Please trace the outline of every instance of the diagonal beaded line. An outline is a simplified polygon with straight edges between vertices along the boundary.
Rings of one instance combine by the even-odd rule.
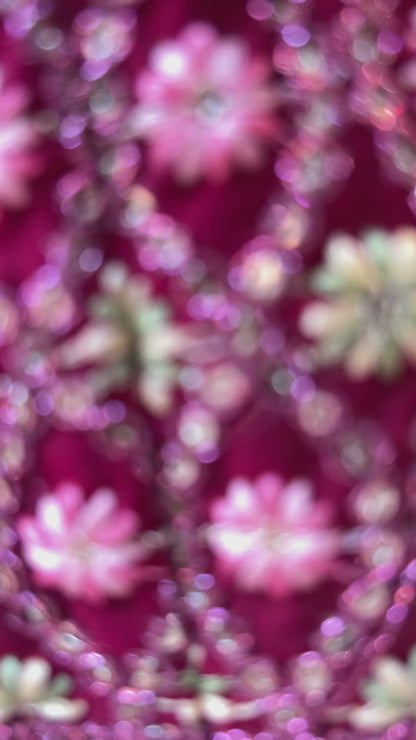
[[[89,642],[86,642],[83,636],[76,630],[74,635],[74,629],[71,624],[58,623],[54,629],[50,623],[51,620],[44,604],[36,597],[26,591],[12,606],[20,606],[19,612],[23,609],[24,616],[29,620],[34,619],[37,623],[39,629],[39,623],[46,625],[48,647],[54,644],[61,659],[69,654],[75,653],[77,656],[80,652],[79,658],[76,661],[78,667],[82,667],[87,670],[96,666],[98,660],[100,675],[105,673],[106,666],[108,666],[107,670],[111,677],[111,669],[105,661],[105,657],[100,655],[94,650],[95,646]],[[64,194],[63,201],[62,210],[64,214],[75,215],[71,206],[71,195],[78,196],[79,192],[76,188],[79,181],[82,187],[85,183],[74,175],[69,182],[69,176],[65,176],[64,181],[60,187],[58,183],[59,191]],[[65,269],[73,270],[72,258],[70,253],[68,263],[65,263],[66,255],[65,253],[66,241],[64,238],[63,245],[64,249],[59,249],[60,245],[52,244],[52,258],[56,253],[61,262],[60,266]],[[157,215],[156,213],[152,220],[145,221],[144,228],[144,233],[147,238],[149,237],[149,227],[151,238],[157,238],[160,230]],[[137,219],[141,214],[131,209],[136,207],[135,201],[131,206],[131,197],[128,202],[129,211],[127,216],[129,227],[132,219]],[[94,220],[89,214],[81,210],[78,214],[81,222],[87,222],[87,229]],[[94,674],[92,677],[93,683],[91,688],[97,690],[103,682],[96,682]],[[75,250],[77,250],[79,236],[76,234],[71,236],[75,243]],[[159,219],[166,232],[166,218],[161,216]],[[70,198],[66,197],[66,185],[71,192]],[[81,235],[85,229],[85,223],[82,223],[81,230]],[[87,660],[88,655],[97,657],[93,660]],[[95,218],[100,217],[100,211],[94,214]],[[65,119],[69,116],[64,113]],[[83,208],[82,199],[81,201],[81,208]],[[70,142],[71,148],[74,142]],[[87,182],[86,188],[90,187]],[[142,205],[139,200],[139,207]],[[139,196],[143,195],[140,191]],[[147,197],[146,192],[143,196]]]

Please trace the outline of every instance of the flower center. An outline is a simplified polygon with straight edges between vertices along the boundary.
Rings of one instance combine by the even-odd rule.
[[[97,547],[96,543],[90,541],[88,535],[84,532],[79,532],[74,538],[70,546],[69,551],[71,556],[81,563],[88,564],[93,560],[97,552]]]
[[[202,122],[206,124],[213,125],[219,122],[229,108],[229,105],[224,97],[213,91],[205,91],[199,98],[195,107],[195,116]]]
[[[282,530],[266,528],[264,534],[265,539],[267,544],[267,548],[272,552],[277,554],[283,552],[294,535],[290,532]]]
[[[373,311],[379,323],[383,325],[387,325],[391,322],[395,301],[395,297],[391,291],[387,289],[385,289],[375,298],[373,306]]]
[[[397,320],[400,320],[402,312],[402,306],[400,301],[397,301],[397,295],[387,286],[375,295],[371,295],[368,304],[368,316],[366,320],[373,329],[380,337],[383,343],[387,334],[390,335]]]

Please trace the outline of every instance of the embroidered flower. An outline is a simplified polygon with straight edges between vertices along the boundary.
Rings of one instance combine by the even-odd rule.
[[[66,698],[71,688],[72,682],[69,676],[65,674],[58,674],[51,680],[51,667],[47,661],[40,657],[31,657],[21,661],[13,655],[6,655],[0,661],[0,722],[6,722],[17,714],[23,716],[37,716],[50,721],[75,721],[85,714],[87,706],[83,700]]]
[[[368,702],[362,706],[353,708],[348,715],[352,726],[365,731],[380,731],[397,722],[404,719],[416,718],[416,651],[414,647],[409,656],[408,665],[404,664],[394,657],[383,657],[375,661],[373,668],[374,679],[367,682],[363,689],[363,695]]]
[[[0,69],[0,91],[2,104],[0,111],[0,203],[5,206],[14,208],[23,206],[27,200],[27,194],[26,182],[37,171],[37,161],[32,151],[31,151],[37,137],[32,124],[22,113],[27,101],[27,95],[23,89],[15,85],[5,83],[5,75],[4,70]]]
[[[100,284],[103,293],[96,296],[91,303],[91,321],[73,338],[64,343],[60,350],[60,361],[65,368],[73,368],[93,363],[101,369],[90,377],[95,389],[104,391],[124,384],[128,381],[135,381],[139,396],[146,407],[155,415],[163,415],[170,411],[180,368],[178,360],[186,358],[186,354],[195,344],[197,340],[194,329],[176,325],[171,321],[168,303],[152,296],[150,281],[143,277],[130,274],[122,263],[108,263],[101,273]]]
[[[132,510],[118,510],[116,495],[110,489],[97,489],[86,502],[84,494],[78,486],[70,484],[61,484],[54,493],[42,497],[37,503],[35,516],[21,516],[18,526],[22,544],[24,558],[33,570],[36,581],[42,586],[57,588],[68,597],[81,599],[91,602],[102,602],[106,597],[121,598],[129,595],[135,585],[147,575],[148,568],[138,565],[147,552],[142,544],[133,538],[138,528],[138,517]]]
[[[251,57],[244,42],[233,37],[220,38],[213,27],[205,23],[193,23],[186,27],[177,39],[161,42],[152,50],[149,69],[142,73],[137,82],[137,93],[140,101],[133,115],[131,124],[134,132],[149,141],[152,161],[157,167],[171,167],[177,179],[184,183],[191,183],[203,175],[214,181],[225,180],[235,162],[249,169],[262,163],[263,144],[275,136],[276,128],[272,112],[276,102],[275,92],[269,81],[270,70],[263,60]]]
[[[202,721],[206,721],[215,725],[219,725],[241,720],[245,721],[253,719],[262,714],[263,705],[257,700],[247,701],[235,701],[215,693],[207,692],[198,695],[194,698],[160,698],[158,702],[158,708],[160,712],[174,714],[177,720],[186,725],[192,725]]]
[[[224,498],[216,501],[211,512],[214,523],[208,530],[209,544],[221,562],[220,566],[225,574],[233,576],[240,588],[250,591],[264,591],[275,596],[283,596],[293,591],[308,591],[314,588],[318,582],[330,575],[333,561],[339,549],[340,539],[336,530],[328,528],[329,518],[325,504],[313,502],[309,483],[300,479],[295,480],[286,486],[276,474],[262,474],[253,484],[243,478],[236,478],[230,484]]]
[[[368,230],[359,240],[344,233],[331,238],[326,249],[326,264],[317,270],[314,276],[314,285],[324,300],[308,305],[301,316],[301,327],[304,334],[318,341],[318,358],[324,365],[344,360],[347,373],[353,378],[360,379],[376,372],[383,376],[392,376],[400,369],[404,356],[416,363],[416,230],[409,227],[402,227],[391,233],[377,229]]]

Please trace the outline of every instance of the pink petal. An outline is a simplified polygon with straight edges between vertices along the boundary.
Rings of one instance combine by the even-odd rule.
[[[77,525],[81,528],[90,533],[112,515],[117,505],[117,500],[113,490],[103,488],[95,491],[87,501],[77,517]]]
[[[90,533],[92,538],[97,542],[108,545],[116,544],[124,541],[130,538],[137,532],[139,525],[139,518],[134,511],[124,510],[118,512],[111,517],[96,525]]]

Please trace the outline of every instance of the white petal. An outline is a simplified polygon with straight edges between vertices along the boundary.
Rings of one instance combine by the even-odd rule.
[[[329,270],[339,276],[340,276],[344,284],[355,285],[359,287],[367,288],[374,277],[374,268],[358,241],[346,234],[333,237],[330,241],[327,248],[327,261]]]
[[[402,719],[409,717],[409,712],[406,707],[388,706],[382,706],[376,703],[371,703],[357,708],[351,712],[349,720],[354,727],[364,730],[377,731],[382,730]]]
[[[28,562],[34,569],[43,572],[53,572],[59,569],[63,564],[67,556],[66,555],[64,550],[60,551],[56,551],[49,548],[36,545],[28,545],[24,550],[25,557]]]
[[[381,659],[376,663],[374,671],[376,682],[382,685],[394,701],[395,704],[399,703],[403,704],[407,702],[411,703],[415,696],[416,688],[415,682],[412,675],[407,666],[395,659],[386,657]]]
[[[247,479],[241,478],[237,478],[232,481],[228,487],[226,497],[235,511],[237,513],[247,513],[252,510],[255,503],[256,496],[251,483]]]
[[[37,703],[31,707],[32,711],[42,718],[53,721],[75,721],[81,718],[87,711],[87,705],[85,701],[78,699],[73,700],[62,698],[51,698]]]
[[[293,481],[285,487],[282,499],[282,516],[284,521],[289,527],[301,523],[305,522],[308,518],[311,506],[311,486],[306,480],[298,479]]]
[[[17,690],[17,698],[20,703],[32,702],[43,695],[48,685],[51,673],[51,668],[48,662],[42,658],[28,658],[23,662]]]
[[[41,521],[43,526],[46,530],[54,535],[61,535],[64,528],[64,517],[62,508],[54,497],[48,495],[39,500],[37,507],[37,512],[38,516]]]
[[[3,689],[4,687],[5,692],[13,692],[16,688],[20,674],[21,664],[17,657],[11,655],[7,655],[0,661],[0,684]],[[0,707],[2,702],[2,694],[0,691]]]

